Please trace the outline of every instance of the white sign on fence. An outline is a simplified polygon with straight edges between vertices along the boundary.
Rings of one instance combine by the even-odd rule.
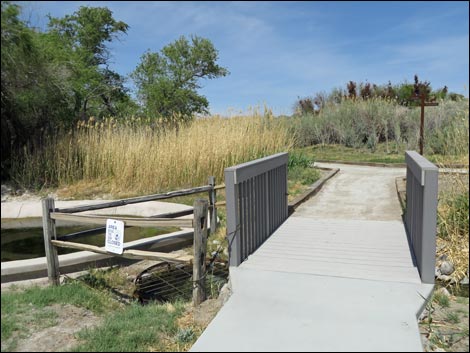
[[[111,219],[107,219],[106,226],[106,238],[105,247],[106,251],[118,254],[123,254],[124,234],[124,222],[122,221]]]

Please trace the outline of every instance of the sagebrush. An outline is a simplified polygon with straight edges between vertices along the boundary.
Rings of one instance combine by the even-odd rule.
[[[321,144],[340,144],[350,147],[367,147],[373,151],[377,148],[379,143],[385,143],[388,151],[393,152],[402,152],[406,149],[417,149],[419,145],[420,113],[420,107],[404,107],[395,100],[377,98],[364,100],[365,99],[345,99],[338,103],[326,104],[319,114],[309,114],[290,118],[290,129],[296,136],[296,145],[300,147]],[[468,100],[455,101],[447,100],[441,100],[438,106],[425,108],[424,143],[426,154],[456,155],[468,154],[469,126],[469,115]]]

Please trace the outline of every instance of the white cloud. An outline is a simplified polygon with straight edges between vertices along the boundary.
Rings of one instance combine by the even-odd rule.
[[[204,87],[201,93],[206,95],[213,106],[239,106],[244,109],[249,105],[265,101],[270,104],[290,109],[297,96],[303,96],[345,85],[349,80],[374,82],[380,84],[388,82],[399,83],[405,79],[412,80],[414,73],[418,73],[422,79],[430,80],[434,87],[446,84],[455,91],[463,91],[459,88],[468,83],[468,14],[466,33],[459,28],[455,30],[452,22],[459,14],[455,6],[444,12],[436,11],[433,6],[426,7],[424,11],[415,6],[415,12],[387,20],[392,26],[376,26],[381,21],[372,21],[374,28],[364,28],[364,32],[347,32],[340,20],[349,18],[342,5],[292,2],[155,2],[132,1],[128,2],[86,2],[95,6],[109,6],[115,18],[130,24],[128,35],[123,37],[122,43],[113,43],[115,67],[127,74],[134,69],[145,49],[157,51],[180,36],[193,34],[209,38],[219,51],[220,57],[219,63],[232,71],[230,76],[211,81],[202,81]],[[79,6],[80,2],[73,2],[66,6]],[[374,16],[373,12],[355,16]]]

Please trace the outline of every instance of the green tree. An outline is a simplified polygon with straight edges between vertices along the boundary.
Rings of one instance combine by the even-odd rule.
[[[126,23],[113,19],[112,11],[105,7],[90,7],[82,6],[75,12],[62,18],[50,18],[48,36],[51,58],[65,65],[70,74],[69,78],[74,98],[74,108],[75,116],[85,120],[89,115],[101,116],[105,114],[114,115],[118,113],[116,105],[123,100],[127,100],[127,91],[124,87],[124,78],[109,69],[110,52],[106,44],[119,37],[119,35],[126,34],[129,27]]]
[[[7,177],[11,161],[11,157],[16,151],[27,143],[40,137],[42,132],[56,125],[66,116],[70,115],[66,85],[66,81],[57,66],[47,60],[44,54],[42,36],[29,28],[19,19],[20,7],[6,2],[1,2],[1,136],[2,158],[1,175],[3,180]]]
[[[207,113],[209,104],[206,98],[196,92],[200,88],[199,79],[210,79],[225,76],[229,73],[227,69],[217,65],[218,53],[211,42],[207,39],[196,36],[192,36],[190,41],[183,36],[174,42],[164,47],[160,53],[147,52],[142,55],[140,63],[131,74],[137,89],[137,94],[145,115],[149,117],[162,118],[167,121],[176,117],[189,120],[196,113]]]
[[[19,155],[18,150],[28,146],[34,148],[41,144],[41,139],[45,132],[51,132],[62,127],[70,128],[77,119],[85,119],[89,116],[115,115],[131,106],[131,101],[123,85],[123,77],[109,69],[109,51],[106,45],[121,34],[126,33],[128,26],[122,22],[115,21],[110,10],[106,8],[94,8],[82,7],[72,15],[68,15],[63,18],[50,18],[49,31],[39,32],[28,27],[19,17],[21,6],[7,2],[1,2],[1,145],[2,149],[1,168],[2,180],[8,178],[12,155]]]

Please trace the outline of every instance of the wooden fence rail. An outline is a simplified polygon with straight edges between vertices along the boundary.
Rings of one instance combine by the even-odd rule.
[[[209,185],[164,193],[112,201],[94,205],[87,205],[68,208],[56,208],[53,198],[42,199],[43,215],[43,231],[47,262],[48,277],[50,284],[59,285],[59,260],[57,252],[58,247],[69,248],[132,259],[144,259],[182,263],[193,262],[193,304],[198,306],[206,297],[204,290],[205,264],[205,259],[207,248],[208,224],[207,215],[208,211],[211,232],[215,232],[217,224],[217,206],[221,204],[216,201],[216,190],[223,189],[226,185],[215,185],[215,177],[209,177]],[[66,241],[62,239],[73,239],[90,234],[90,231],[79,232],[63,236],[57,240],[55,220],[69,221],[104,226],[109,218],[123,221],[125,226],[152,227],[178,227],[194,229],[194,256],[186,255],[177,255],[165,253],[130,249],[124,249],[122,254],[108,252],[105,248],[91,245]],[[89,211],[132,204],[195,194],[207,191],[209,201],[200,199],[194,202],[193,210],[168,213],[151,217],[129,217],[74,214],[80,212]],[[185,215],[193,213],[193,219],[181,219],[171,218]],[[107,229],[103,227],[91,230],[95,232]]]
[[[60,212],[65,213],[74,213],[93,210],[122,206],[132,204],[165,199],[181,196],[183,196],[205,192],[213,190],[215,188],[211,185],[204,186],[181,190],[164,193],[132,198],[118,200],[107,202],[101,204],[80,206],[69,208],[60,209]]]
[[[92,215],[75,215],[57,212],[53,212],[49,216],[55,220],[70,221],[88,224],[102,225],[106,225],[106,221],[110,218],[122,221],[128,226],[149,227],[174,227],[193,228],[193,221],[190,219],[181,219],[159,218],[146,218],[126,217],[114,216]]]
[[[142,259],[164,261],[180,263],[182,262],[185,263],[192,261],[193,257],[188,255],[176,255],[167,253],[148,251],[137,250],[131,249],[125,249],[122,254],[111,254],[114,256],[133,259]],[[52,245],[57,247],[61,247],[81,250],[86,251],[91,251],[97,253],[109,255],[110,253],[103,248],[96,246],[56,240],[51,240]]]

